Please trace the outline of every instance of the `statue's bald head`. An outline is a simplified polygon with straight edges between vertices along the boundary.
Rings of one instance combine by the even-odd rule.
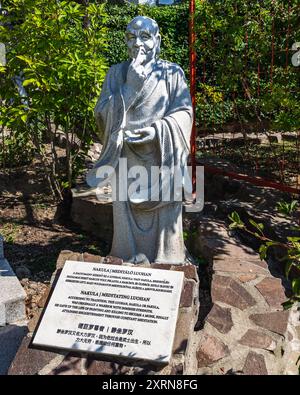
[[[126,41],[128,48],[130,57],[133,58],[137,56],[137,48],[141,47],[146,57],[145,61],[146,63],[152,59],[158,57],[160,50],[160,46],[161,38],[159,33],[159,29],[158,25],[155,20],[148,17],[142,16],[136,16],[128,25],[126,31]]]
[[[148,17],[142,16],[137,16],[129,23],[127,27],[126,32],[133,30],[140,29],[146,30],[147,31],[155,36],[158,36],[159,32],[159,27],[156,21]]]

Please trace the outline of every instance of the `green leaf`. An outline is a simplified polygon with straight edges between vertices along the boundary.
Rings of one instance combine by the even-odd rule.
[[[265,243],[269,248],[271,246],[280,245],[280,243],[275,241],[268,241]]]
[[[268,246],[267,246],[264,244],[262,244],[259,249],[260,259],[262,260],[266,259],[267,255]]]
[[[28,65],[32,65],[33,63],[33,61],[31,59],[24,55],[18,55],[15,57],[26,62]]]
[[[189,235],[187,231],[183,231],[183,237],[184,241],[187,241],[189,236]]]
[[[21,120],[25,123],[26,123],[28,115],[26,114],[24,114],[21,116]]]
[[[231,229],[235,227],[244,227],[244,223],[241,220],[238,213],[235,211],[233,212],[228,216],[231,221],[234,223],[230,225],[230,227]]]
[[[231,223],[229,226],[229,229],[233,229],[240,228],[240,225],[239,225],[235,223]]]
[[[35,78],[31,78],[23,81],[23,86],[25,87],[31,84],[36,84],[37,86],[38,82]]]
[[[261,223],[256,223],[253,219],[249,219],[249,221],[261,234],[264,229],[264,225]]]
[[[290,205],[290,208],[292,212],[296,210],[297,207],[299,202],[297,200],[293,200]]]
[[[300,296],[300,278],[297,278],[292,280],[292,290],[295,296]]]
[[[298,201],[296,200],[291,201],[290,203],[282,201],[277,204],[277,208],[280,213],[286,216],[290,216],[292,215],[294,211],[296,211],[298,205]]]
[[[292,242],[296,242],[300,241],[300,237],[287,237],[287,240]]]
[[[290,261],[286,263],[285,270],[285,274],[286,278],[289,278],[289,273],[293,265],[293,263],[294,262]]]
[[[67,189],[69,186],[69,182],[67,181],[63,182],[61,182],[61,185],[63,189]]]

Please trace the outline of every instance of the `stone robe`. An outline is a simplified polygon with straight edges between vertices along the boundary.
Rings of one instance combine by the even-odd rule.
[[[113,209],[114,231],[111,255],[119,257],[128,262],[139,263],[164,263],[181,264],[186,262],[187,253],[184,244],[182,226],[182,201],[174,201],[174,175],[170,176],[170,200],[165,202],[162,177],[151,183],[150,166],[165,166],[170,169],[173,174],[175,169],[181,169],[185,166],[189,152],[191,127],[193,118],[191,100],[189,92],[182,69],[178,65],[158,59],[144,84],[143,88],[127,111],[125,109],[123,91],[127,73],[129,61],[118,64],[111,67],[104,82],[100,96],[95,109],[95,115],[100,139],[103,144],[102,152],[99,160],[88,174],[87,179],[88,184],[93,187],[97,185],[95,174],[98,167],[108,165],[116,170],[116,199],[113,203]],[[128,201],[121,201],[118,194],[120,185],[125,181],[124,175],[120,173],[118,164],[120,158],[126,159],[128,170],[133,166],[142,166],[147,169],[149,177],[139,188],[144,192],[144,197],[138,197],[133,193],[129,194]],[[149,126],[154,127],[156,133],[154,141],[138,145],[130,144],[123,140],[123,130],[132,130]],[[150,200],[151,191],[155,183],[159,194],[154,202]],[[180,185],[180,194],[183,189]]]

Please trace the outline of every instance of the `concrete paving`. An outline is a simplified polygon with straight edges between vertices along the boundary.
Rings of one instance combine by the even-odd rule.
[[[27,321],[20,321],[20,322],[0,328],[0,375],[6,375],[10,365],[14,358],[17,352],[22,340],[28,331],[27,325]]]

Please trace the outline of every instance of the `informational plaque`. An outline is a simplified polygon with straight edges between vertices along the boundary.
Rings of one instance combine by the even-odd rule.
[[[67,261],[64,267],[50,299],[32,343],[33,345],[49,347],[130,358],[147,360],[166,363],[170,360],[175,331],[183,280],[183,272],[146,268],[71,261]]]

